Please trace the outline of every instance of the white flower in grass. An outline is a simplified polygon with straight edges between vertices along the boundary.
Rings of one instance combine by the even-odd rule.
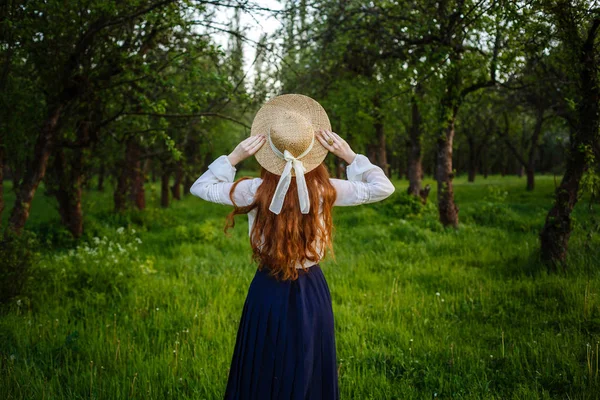
[[[125,228],[124,227],[120,227],[117,229],[117,233],[120,234],[122,234],[123,233]]]
[[[135,239],[138,244],[142,244],[142,240],[139,238],[137,238]]]
[[[436,296],[440,296],[440,292],[436,292]]]

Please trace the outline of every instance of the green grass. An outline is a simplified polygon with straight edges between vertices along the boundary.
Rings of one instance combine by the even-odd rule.
[[[549,275],[538,260],[538,233],[553,199],[554,177],[537,176],[535,192],[526,192],[524,178],[490,176],[469,184],[462,176],[454,181],[461,222],[459,230],[443,230],[437,221],[434,183],[429,205],[420,209],[404,199],[406,181],[395,181],[397,192],[384,202],[356,207],[341,207],[334,209],[336,262],[328,259],[321,262],[333,299],[341,394],[343,399],[420,399],[446,398],[469,399],[596,399],[600,390],[598,355],[600,336],[600,240],[585,235],[589,225],[596,221],[583,200],[575,211],[575,229],[571,238],[568,274]],[[42,239],[41,258],[27,293],[4,308],[0,319],[0,399],[222,399],[246,291],[257,267],[250,260],[247,219],[239,216],[229,238],[221,231],[230,207],[209,203],[190,195],[165,210],[158,208],[159,187],[148,184],[148,211],[112,216],[111,192],[86,194],[86,246],[75,248],[59,225],[53,202],[37,194],[28,227]]]

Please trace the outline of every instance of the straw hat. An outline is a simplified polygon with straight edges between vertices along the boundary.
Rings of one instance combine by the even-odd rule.
[[[266,136],[267,142],[254,154],[260,165],[270,172],[281,176],[270,206],[272,212],[279,214],[292,177],[297,177],[298,191],[302,213],[307,214],[310,208],[304,174],[312,170],[322,163],[328,152],[316,137],[316,132],[322,129],[331,130],[331,125],[326,112],[318,102],[307,96],[299,94],[285,94],[273,98],[264,104],[257,113],[253,121],[251,129],[251,136],[262,134]]]

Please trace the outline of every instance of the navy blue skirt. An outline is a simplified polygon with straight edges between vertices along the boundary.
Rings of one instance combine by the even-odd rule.
[[[288,400],[338,400],[339,396],[333,313],[330,291],[319,263],[305,270],[299,270],[299,278],[294,281],[278,281],[269,275],[268,269],[257,270],[248,290],[240,321],[225,394],[225,400],[267,399]]]

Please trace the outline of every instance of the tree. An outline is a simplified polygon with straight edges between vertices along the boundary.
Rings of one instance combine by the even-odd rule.
[[[561,44],[560,50],[563,62],[568,67],[570,81],[573,88],[573,98],[564,100],[571,104],[571,112],[566,112],[563,116],[570,124],[569,150],[567,154],[565,174],[555,192],[554,204],[547,214],[545,224],[540,234],[542,258],[553,271],[561,264],[564,268],[569,239],[572,231],[571,213],[579,198],[580,185],[583,175],[596,161],[600,155],[600,84],[598,74],[600,63],[600,52],[598,48],[598,31],[600,27],[600,10],[596,8],[589,8],[589,3],[581,2],[559,1],[543,1],[540,8],[546,12],[555,28],[553,33]]]

